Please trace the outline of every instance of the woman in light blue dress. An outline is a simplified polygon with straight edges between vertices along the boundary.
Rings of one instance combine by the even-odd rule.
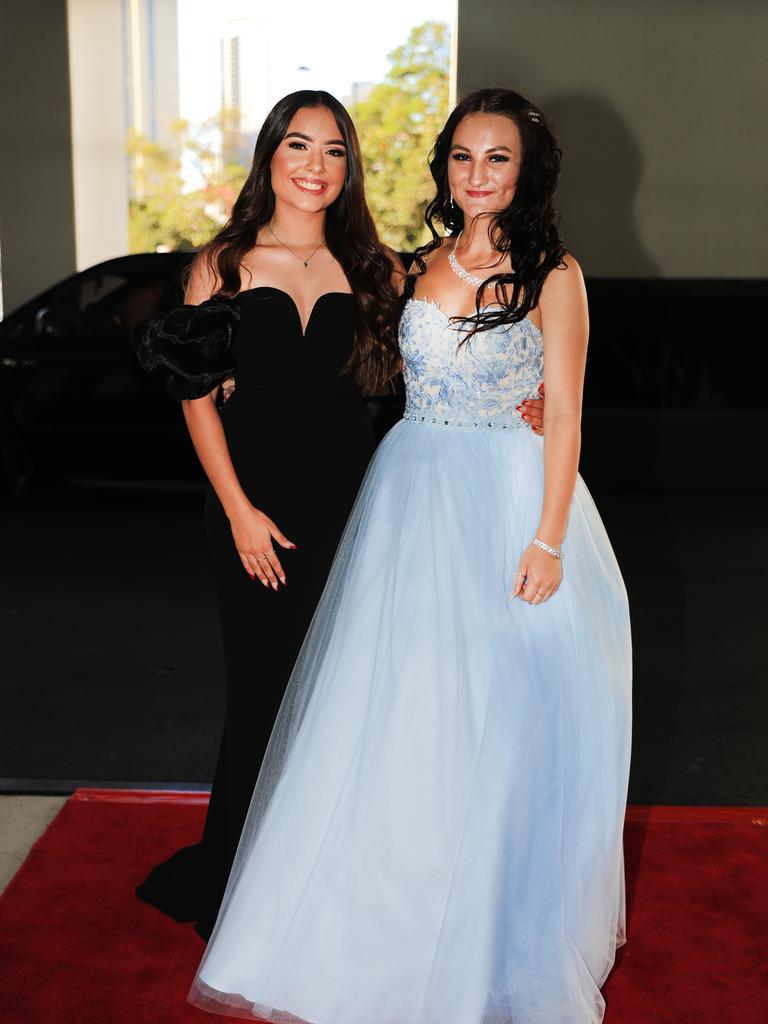
[[[439,135],[431,165],[438,192],[427,213],[450,233],[421,250],[408,289],[399,335],[407,393],[406,415],[383,440],[368,471],[278,716],[216,927],[189,996],[192,1003],[214,1012],[249,1019],[315,1024],[595,1024],[603,1018],[602,986],[624,930],[622,834],[630,742],[630,633],[625,589],[601,520],[578,473],[580,407],[588,328],[582,274],[556,233],[552,201],[559,171],[559,151],[542,113],[521,95],[504,90],[483,90],[464,99]],[[546,379],[545,437],[525,428],[519,409]]]

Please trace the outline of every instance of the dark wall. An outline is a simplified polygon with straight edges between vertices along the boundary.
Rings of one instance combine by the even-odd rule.
[[[748,278],[765,276],[768,260],[768,235],[761,212],[768,166],[768,120],[765,116],[765,41],[768,36],[768,5],[762,0],[621,0],[536,0],[535,4],[508,0],[458,0],[458,93],[493,84],[522,88],[553,118],[564,150],[564,171],[558,199],[567,243],[590,277]]]

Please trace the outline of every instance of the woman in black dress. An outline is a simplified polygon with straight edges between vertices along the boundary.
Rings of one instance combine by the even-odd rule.
[[[181,400],[189,432],[210,483],[206,509],[207,532],[216,575],[226,668],[226,714],[224,730],[202,842],[179,851],[155,869],[136,891],[140,897],[180,921],[194,920],[205,938],[214,923],[276,712],[324,583],[339,539],[375,444],[363,394],[379,391],[396,373],[396,326],[401,306],[398,290],[399,259],[381,244],[365,203],[359,148],[353,124],[343,107],[326,92],[301,91],[283,98],[270,113],[258,137],[252,169],[225,228],[195,258],[183,308],[144,324],[135,337],[139,356],[146,369],[165,376],[170,393]]]

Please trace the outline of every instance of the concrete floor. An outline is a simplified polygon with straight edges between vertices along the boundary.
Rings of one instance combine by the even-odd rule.
[[[43,796],[12,796],[0,796],[0,893],[2,893],[23,862],[33,844],[45,830],[67,800],[63,797]]]
[[[50,484],[0,505],[0,793],[67,794],[79,786],[201,785],[211,780],[220,733],[223,695],[220,640],[202,524],[201,493],[97,490]],[[768,755],[763,724],[768,716],[768,645],[764,642],[768,602],[762,581],[768,574],[768,550],[764,542],[768,494],[596,491],[595,496],[629,589],[635,657],[635,726],[630,798],[632,803],[764,805],[768,799]]]

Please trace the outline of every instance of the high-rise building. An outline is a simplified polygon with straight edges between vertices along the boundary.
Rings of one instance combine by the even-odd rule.
[[[122,0],[124,62],[126,71],[125,115],[127,128],[171,150],[175,144],[172,130],[173,122],[179,118],[179,90],[177,0]]]
[[[244,14],[227,20],[224,37],[221,41],[221,106],[227,114],[223,134],[223,159],[232,159],[249,166],[258,132],[273,102],[270,85],[270,35],[268,18]]]
[[[355,81],[351,84],[351,93],[341,96],[341,103],[349,110],[353,108],[357,103],[365,102],[370,96],[377,84],[376,82],[368,81],[363,82]]]

